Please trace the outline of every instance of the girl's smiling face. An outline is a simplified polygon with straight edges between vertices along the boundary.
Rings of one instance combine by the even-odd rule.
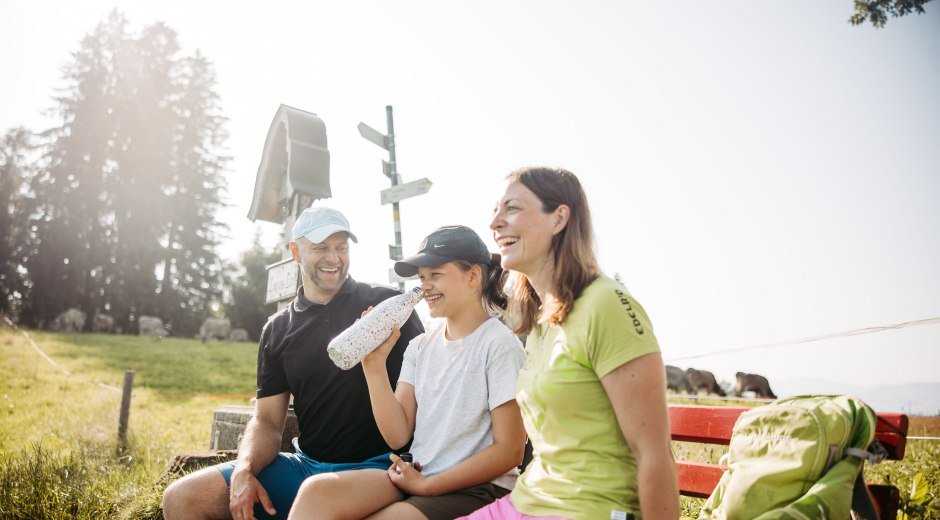
[[[481,298],[479,268],[475,267],[465,271],[460,268],[452,261],[436,267],[418,267],[418,274],[431,317],[436,318],[452,318],[465,311],[473,305],[479,306]]]

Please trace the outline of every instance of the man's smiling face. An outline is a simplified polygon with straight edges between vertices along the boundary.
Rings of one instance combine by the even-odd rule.
[[[339,291],[348,274],[349,258],[348,234],[344,232],[339,232],[330,236],[320,243],[314,243],[305,237],[301,237],[292,248],[295,260],[300,264],[304,277],[309,279],[312,283],[312,294],[304,294],[309,301],[322,302],[331,300]]]

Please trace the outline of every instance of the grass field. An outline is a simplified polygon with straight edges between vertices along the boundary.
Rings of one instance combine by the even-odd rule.
[[[53,366],[36,352],[23,334],[0,326],[0,519],[102,519],[160,518],[159,497],[165,484],[160,478],[173,456],[186,451],[208,449],[212,411],[224,404],[248,404],[246,399],[210,397],[206,395],[253,394],[255,383],[256,344],[211,343],[204,345],[195,340],[141,338],[132,336],[58,334],[28,331],[36,343],[59,367]],[[932,441],[910,441],[906,458],[899,462],[886,462],[865,471],[869,481],[890,482],[900,488],[911,518],[940,518],[940,443]],[[135,370],[134,388],[129,425],[129,446],[127,452],[117,452],[117,429],[124,370]],[[723,450],[676,442],[677,459],[717,461]],[[940,418],[912,418],[911,435],[940,436]],[[702,501],[683,499],[683,515],[694,516]],[[910,499],[914,482],[919,484],[925,498]]]
[[[248,404],[247,399],[215,399],[191,394],[253,394],[257,345],[210,342],[207,346],[192,340],[139,338],[131,336],[50,334],[29,331],[40,348],[62,368],[57,368],[42,358],[22,334],[0,327],[0,519],[76,518],[138,518],[150,516],[159,504],[156,483],[172,457],[182,452],[208,448],[213,410],[224,404]],[[124,370],[135,370],[134,389],[129,420],[129,445],[126,453],[117,453],[117,432]]]

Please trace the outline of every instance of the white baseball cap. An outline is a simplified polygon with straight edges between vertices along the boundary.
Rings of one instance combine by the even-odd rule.
[[[301,237],[305,237],[314,243],[322,242],[334,233],[345,231],[353,242],[358,242],[357,238],[350,230],[348,221],[343,214],[334,209],[326,207],[312,207],[304,210],[298,218],[294,225],[290,241],[295,242]]]

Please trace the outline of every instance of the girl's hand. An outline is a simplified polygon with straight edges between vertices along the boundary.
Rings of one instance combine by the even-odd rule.
[[[388,470],[389,478],[394,485],[404,492],[411,495],[426,496],[431,495],[430,488],[430,479],[420,473],[421,466],[419,462],[415,462],[413,467],[403,463],[397,455],[391,454],[390,459],[394,462]]]
[[[381,363],[383,368],[391,350],[401,336],[400,327],[396,325],[392,330],[390,336],[374,350],[363,358],[362,362],[364,366]]]

